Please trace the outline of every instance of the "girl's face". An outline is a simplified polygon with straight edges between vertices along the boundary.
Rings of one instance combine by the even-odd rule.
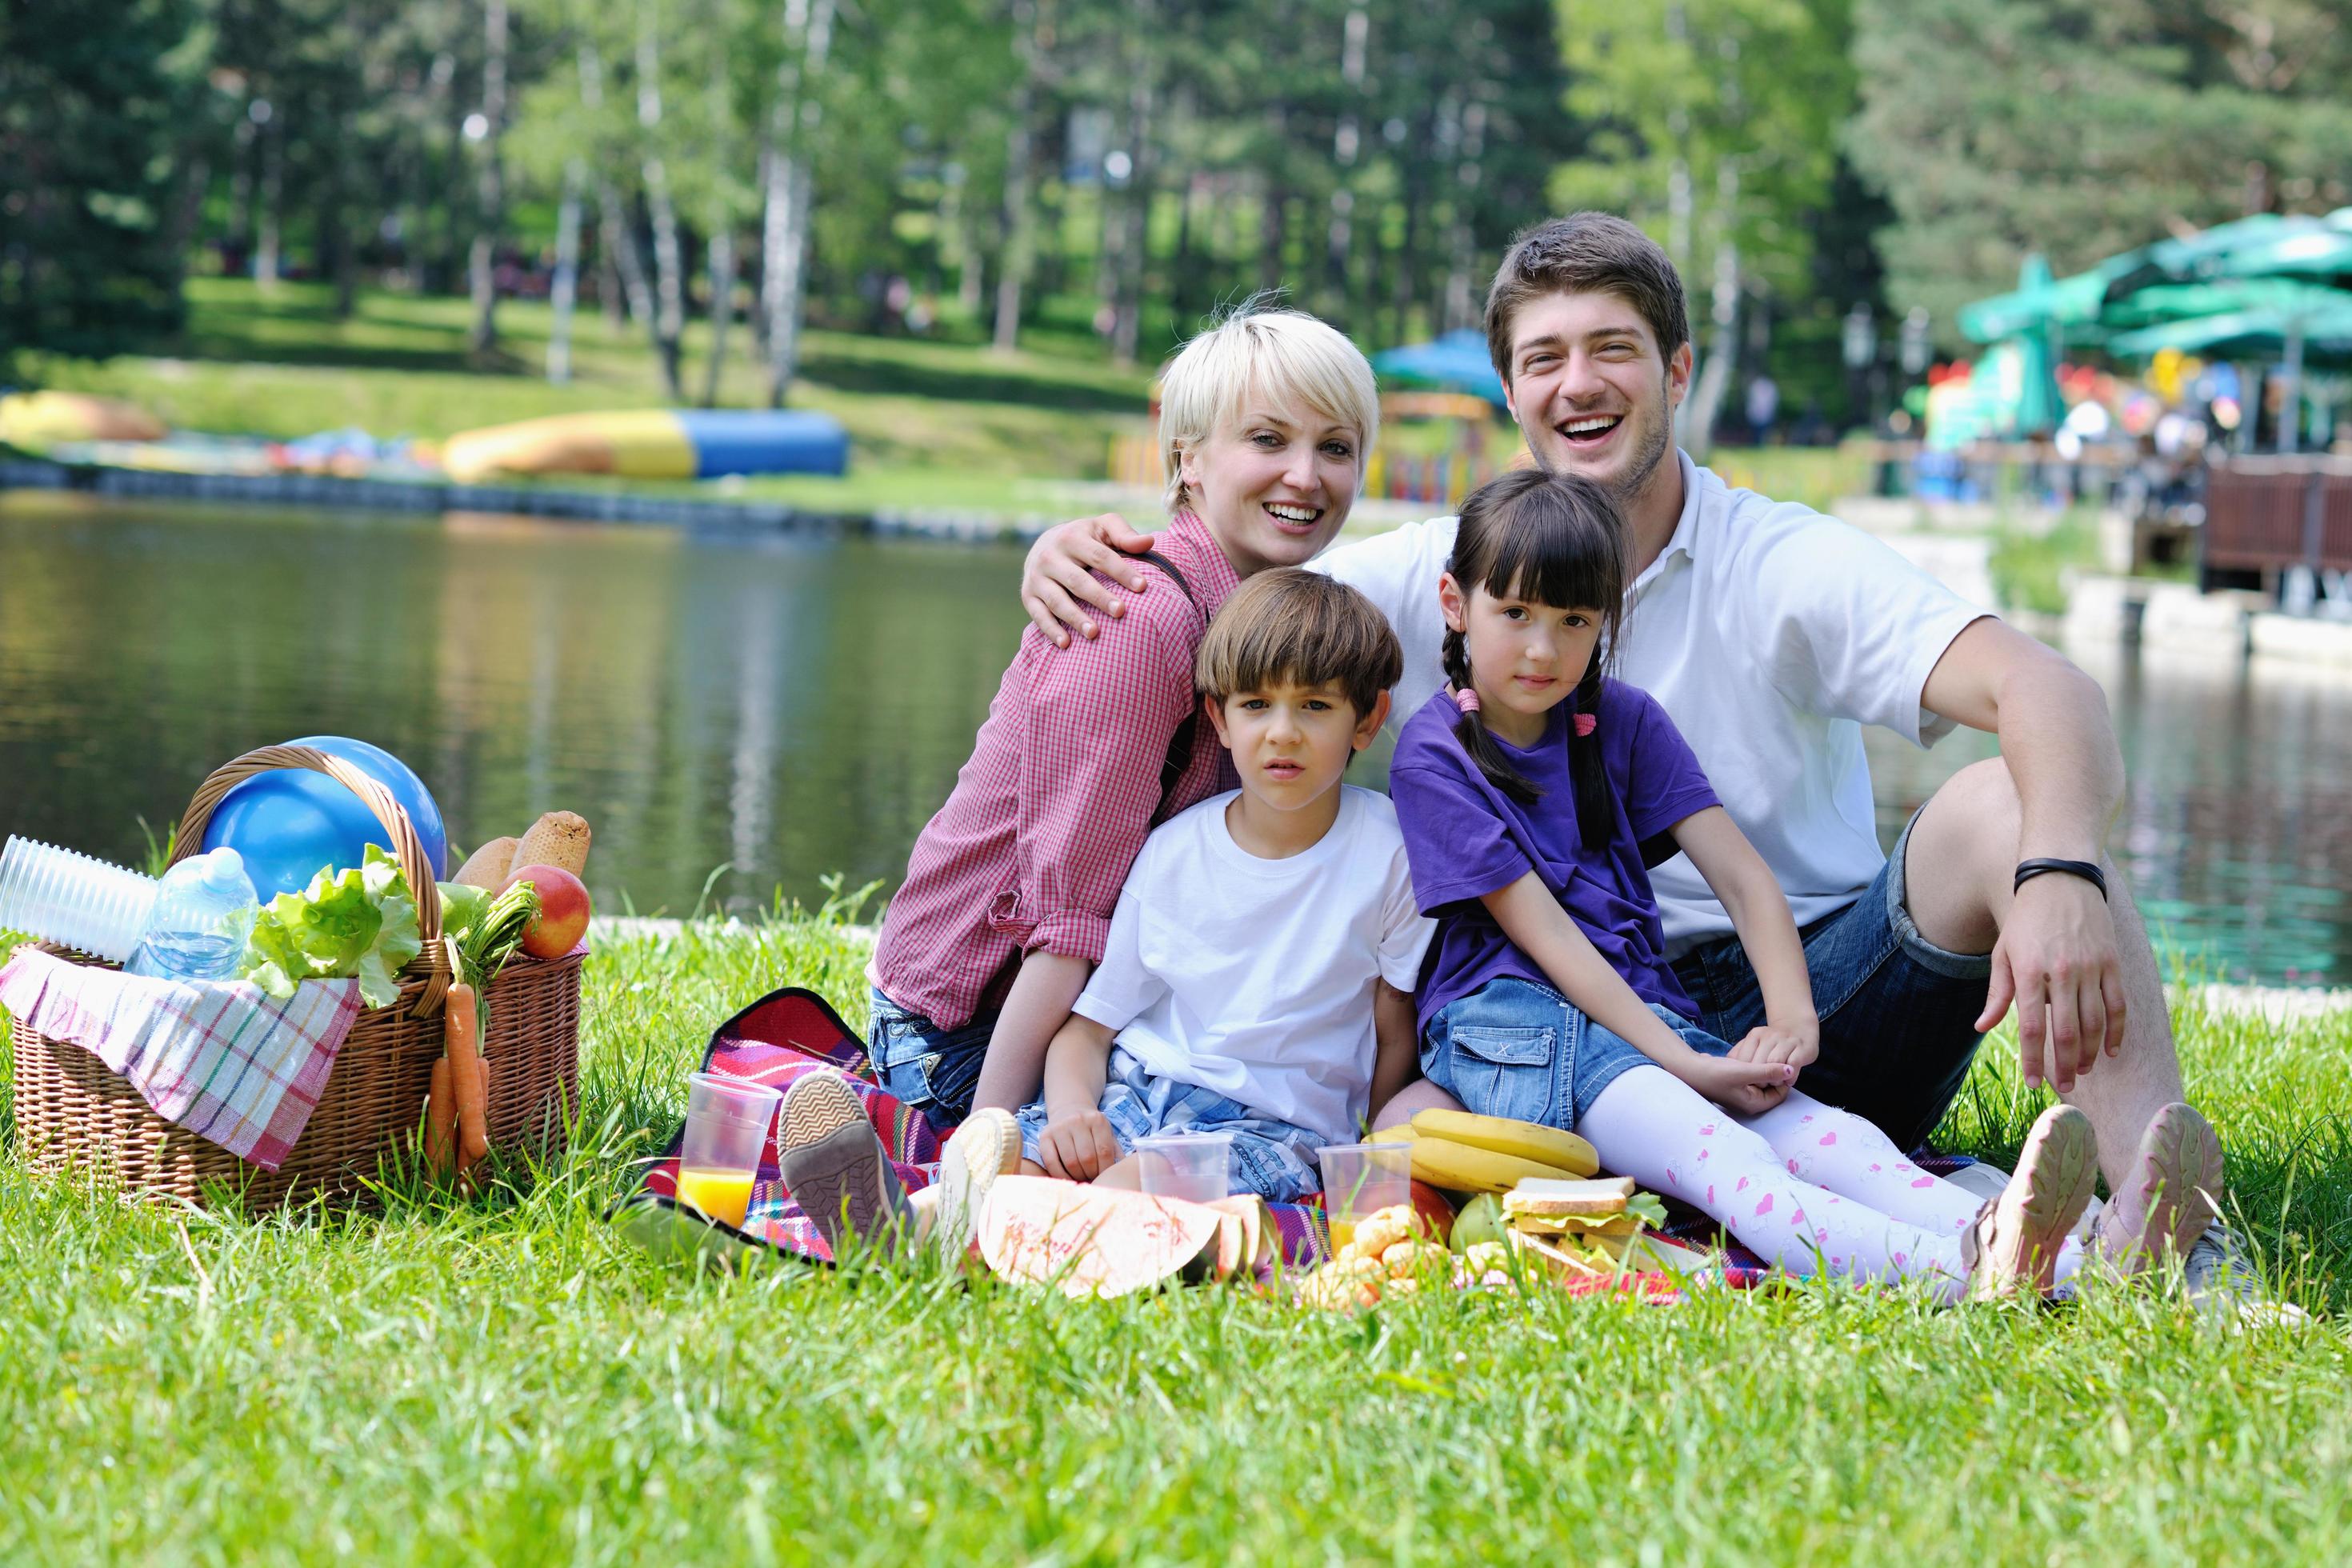
[[[1203,442],[1184,450],[1179,463],[1196,510],[1238,574],[1244,578],[1267,568],[1301,565],[1327,545],[1343,525],[1358,489],[1363,457],[1357,430],[1335,423],[1302,405],[1252,395],[1234,414],[1221,421]]]
[[[1517,743],[1528,743],[1540,734],[1549,710],[1571,694],[1589,668],[1601,633],[1604,613],[1596,607],[1554,607],[1511,596],[1497,596],[1482,586],[1466,591],[1449,573],[1440,579],[1441,605],[1449,629],[1464,632],[1475,687],[1488,722]]]

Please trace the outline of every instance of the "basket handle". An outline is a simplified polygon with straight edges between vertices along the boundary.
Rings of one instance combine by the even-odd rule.
[[[391,835],[394,852],[416,905],[422,947],[420,958],[430,969],[426,989],[411,1016],[430,1017],[438,1012],[452,975],[442,941],[440,900],[430,860],[404,809],[380,781],[344,759],[308,747],[274,745],[254,749],[215,770],[199,786],[178,827],[169,864],[175,865],[197,854],[213,812],[235,786],[261,773],[291,768],[324,773],[353,791]]]

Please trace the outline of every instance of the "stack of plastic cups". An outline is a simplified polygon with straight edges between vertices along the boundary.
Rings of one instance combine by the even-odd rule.
[[[0,855],[0,930],[22,931],[100,958],[122,963],[133,953],[148,923],[160,887],[154,879],[76,852],[12,835]]]

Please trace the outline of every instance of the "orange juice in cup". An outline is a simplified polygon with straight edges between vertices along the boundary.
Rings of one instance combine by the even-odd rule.
[[[755,1177],[754,1171],[682,1167],[677,1176],[677,1196],[680,1201],[693,1206],[709,1218],[740,1227],[745,1218]]]
[[[677,1182],[677,1198],[712,1220],[740,1226],[746,1217],[751,1194],[782,1096],[780,1090],[764,1084],[709,1072],[689,1075],[689,1098]]]

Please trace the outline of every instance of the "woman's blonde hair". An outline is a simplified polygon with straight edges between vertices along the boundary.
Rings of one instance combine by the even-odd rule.
[[[1182,457],[1206,440],[1220,419],[1234,415],[1252,397],[1302,405],[1335,423],[1357,431],[1359,486],[1379,430],[1379,405],[1373,373],[1367,360],[1346,335],[1311,314],[1268,307],[1255,298],[1186,342],[1168,363],[1161,376],[1160,441],[1170,511],[1194,504],[1181,476]]]

